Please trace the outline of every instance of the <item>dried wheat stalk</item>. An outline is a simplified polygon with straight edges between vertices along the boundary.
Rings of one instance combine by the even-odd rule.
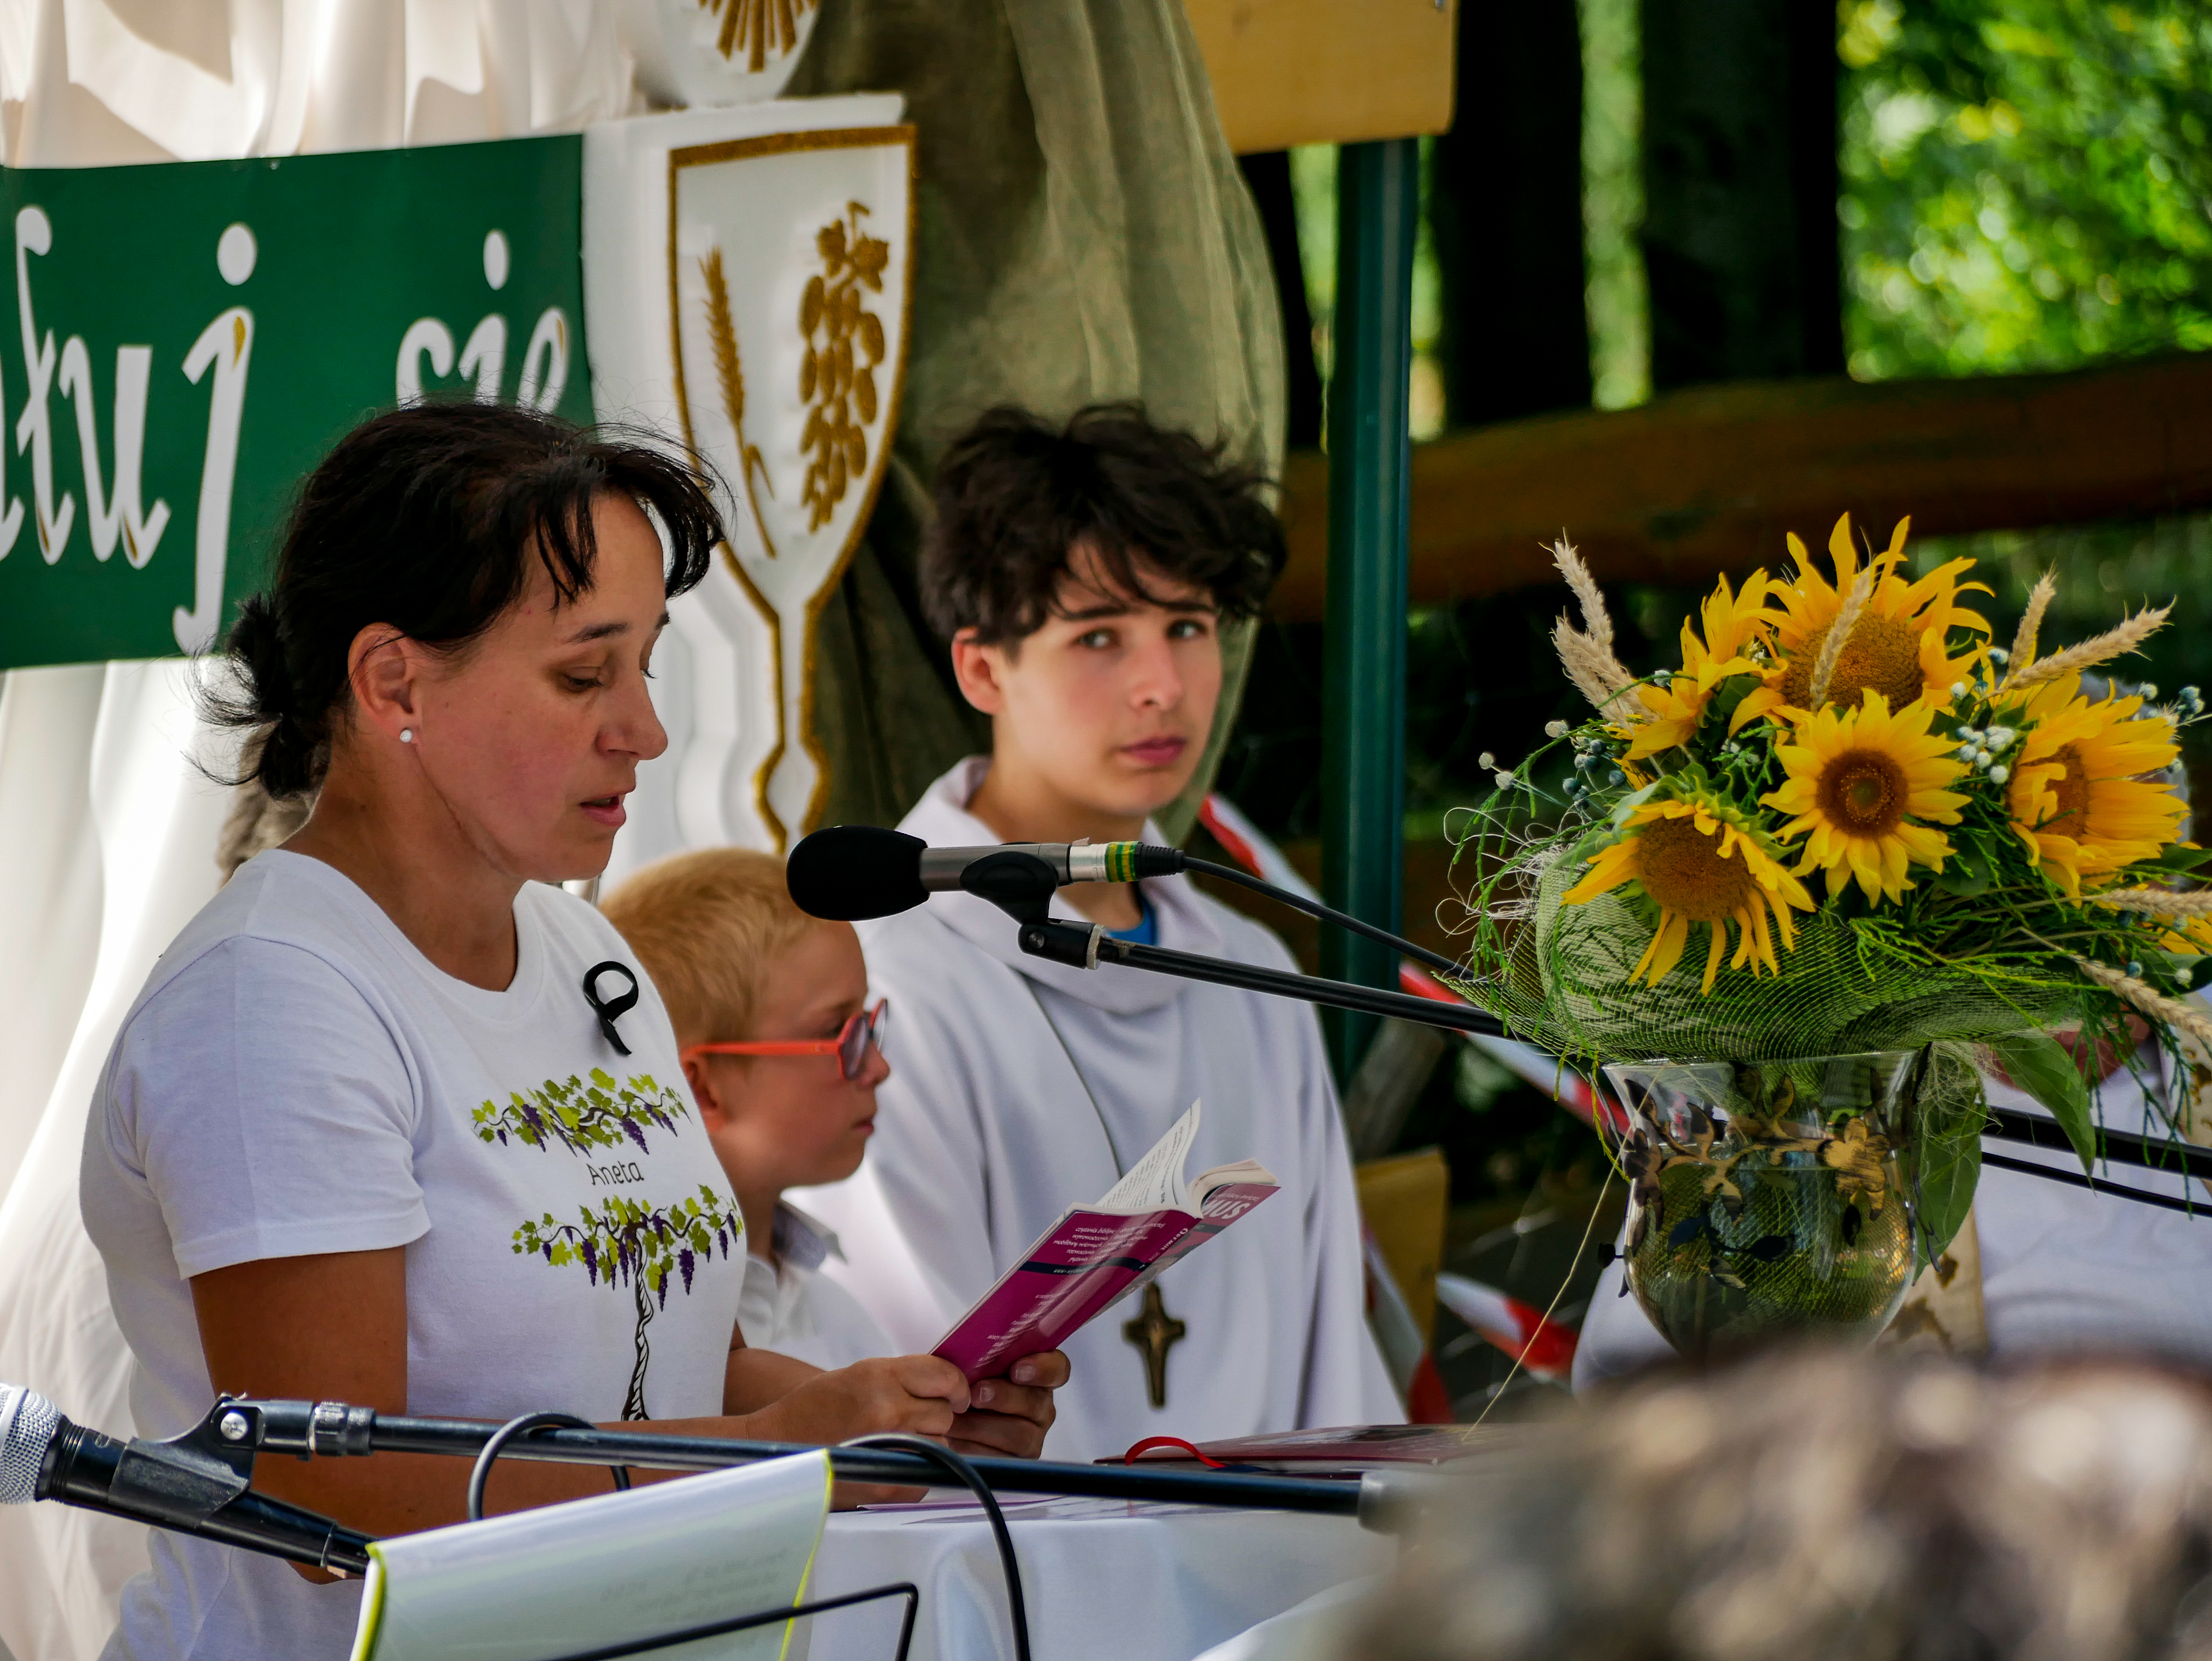
[[[1636,678],[1619,660],[1613,648],[1613,630],[1603,597],[1589,569],[1563,532],[1559,541],[1550,548],[1559,569],[1579,602],[1585,628],[1577,632],[1563,614],[1555,625],[1553,640],[1570,680],[1598,710],[1632,721],[1642,721],[1644,713],[1632,700],[1623,703],[1620,696],[1636,684]]]
[[[2004,690],[2010,691],[2049,681],[2092,667],[2132,651],[2166,624],[2172,606],[2143,610],[2108,631],[2038,661],[2023,670],[2015,667],[2004,683]]]
[[[1879,569],[1871,563],[1852,585],[1826,635],[1815,663],[1809,686],[1809,707],[1817,712],[1825,703],[1830,684],[1842,653],[1871,598]]]
[[[699,262],[707,289],[707,319],[708,339],[726,416],[729,421],[746,484],[757,481],[761,489],[773,497],[772,485],[758,447],[747,444],[744,435],[745,390],[735,333],[730,299],[720,247],[714,248]],[[747,496],[747,503],[761,532],[762,543],[769,558],[777,556],[774,539],[769,536],[757,508]]]
[[[2166,919],[2185,920],[2212,916],[2212,889],[2185,892],[2157,888],[2132,888],[2093,896],[2095,904],[2117,910],[2136,911]]]
[[[1570,683],[1601,714],[1610,714],[1623,689],[1612,682],[1607,674],[1608,659],[1585,636],[1574,629],[1564,614],[1555,623],[1553,641]]]
[[[1550,548],[1558,569],[1579,602],[1583,619],[1583,632],[1603,653],[1612,654],[1614,631],[1601,591],[1588,567],[1563,530],[1560,539]]]
[[[2142,981],[2112,967],[2075,954],[2073,960],[2080,970],[2091,979],[2113,991],[2142,1013],[2174,1026],[2212,1045],[2212,1021],[2198,1007],[2164,996]]]
[[[2010,648],[2008,679],[2018,675],[2033,663],[2038,646],[2040,624],[2057,587],[2054,574],[2046,571],[2034,585]]]
[[[745,400],[744,381],[738,358],[729,294],[725,276],[720,248],[714,248],[700,261],[707,289],[707,317],[708,338],[726,413],[734,431],[742,434]]]

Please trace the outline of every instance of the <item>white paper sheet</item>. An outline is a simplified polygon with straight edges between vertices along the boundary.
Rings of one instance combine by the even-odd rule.
[[[1202,1104],[1195,1100],[1191,1107],[1099,1202],[1091,1209],[1109,1213],[1137,1213],[1160,1208],[1187,1208],[1190,1202],[1183,1175],[1188,1153],[1198,1132]]]
[[[826,1452],[817,1451],[378,1542],[374,1546],[353,1661],[544,1661],[801,1602],[829,1507],[830,1477]],[[788,1621],[650,1652],[659,1661],[772,1661],[785,1651]]]

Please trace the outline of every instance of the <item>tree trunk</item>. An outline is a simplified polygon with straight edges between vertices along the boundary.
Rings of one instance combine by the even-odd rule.
[[[1458,35],[1458,100],[1454,127],[1435,143],[1429,206],[1442,286],[1440,354],[1449,423],[1462,428],[1589,405],[1592,392],[1582,199],[1583,61],[1575,0],[1525,0],[1520,4],[1462,12]]]
[[[1844,364],[1840,307],[1840,246],[1836,216],[1838,64],[1834,9],[1809,0],[1643,0],[1642,56],[1646,216],[1642,234],[1650,295],[1652,378],[1655,392],[1706,381],[1841,373]]]

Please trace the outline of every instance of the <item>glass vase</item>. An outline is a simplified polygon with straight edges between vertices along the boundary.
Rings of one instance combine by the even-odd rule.
[[[1913,1226],[1899,1165],[1901,1146],[1912,1128],[1917,1051],[1887,1051],[1750,1063],[1656,1062],[1604,1068],[1631,1124],[1620,1153],[1632,1187],[1624,1257],[1628,1286],[1657,1328],[1680,1352],[1692,1357],[1784,1334],[1816,1334],[1870,1342],[1897,1313],[1914,1275]]]

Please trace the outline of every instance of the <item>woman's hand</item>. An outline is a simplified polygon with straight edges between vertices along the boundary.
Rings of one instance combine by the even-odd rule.
[[[971,1387],[971,1408],[956,1418],[948,1440],[953,1450],[964,1455],[1036,1458],[1057,1413],[1054,1392],[1068,1381],[1071,1366],[1065,1354],[1055,1350],[1024,1358],[1014,1366],[1008,1378],[981,1381]]]
[[[805,1378],[776,1401],[746,1417],[744,1434],[775,1440],[812,1445],[830,1445],[872,1433],[903,1433],[945,1439],[969,1406],[969,1386],[957,1368],[934,1356],[917,1355],[871,1360]]]

